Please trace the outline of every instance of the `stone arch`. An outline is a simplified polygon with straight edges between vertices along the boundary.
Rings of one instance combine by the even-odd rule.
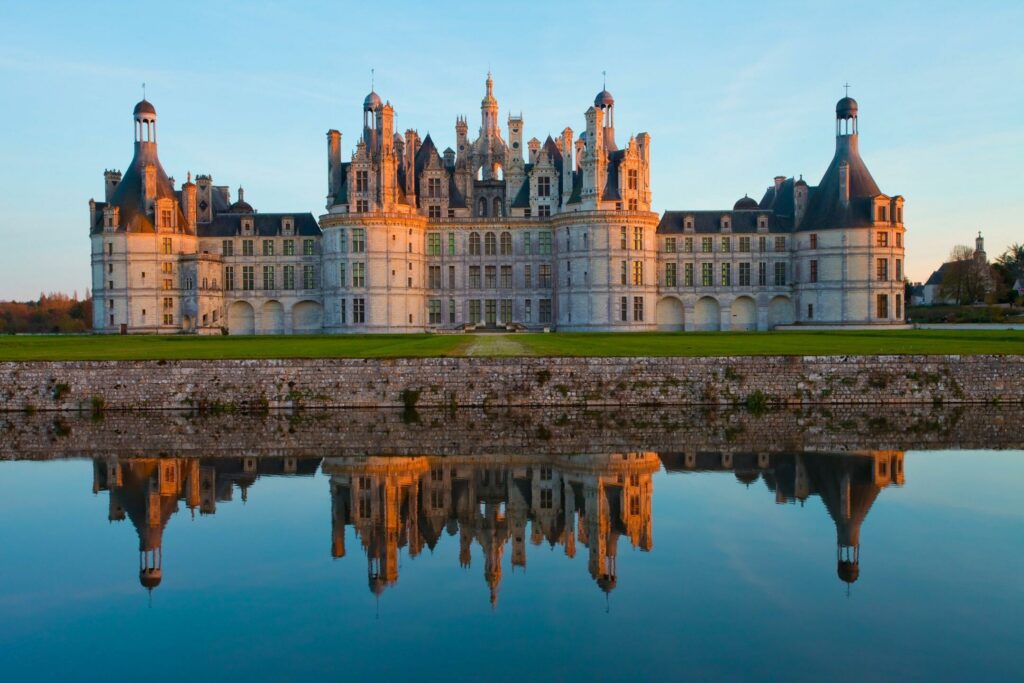
[[[667,296],[658,301],[656,307],[656,319],[658,330],[663,331],[678,331],[684,329],[684,322],[685,316],[683,304],[677,297]]]
[[[789,297],[780,295],[771,299],[768,306],[768,325],[769,329],[773,328],[778,325],[786,325],[794,323],[794,311],[793,304]]]
[[[322,308],[321,304],[315,301],[307,300],[296,303],[291,309],[292,317],[293,331],[297,333],[314,333],[322,331]]]
[[[719,303],[715,298],[708,296],[699,298],[694,307],[694,329],[698,331],[717,331],[721,329],[721,308]]]
[[[502,217],[504,213],[504,209],[502,199],[499,197],[495,197],[493,200],[493,207],[492,216],[497,217]]]
[[[478,217],[487,217],[487,213],[488,203],[486,197],[481,197],[478,202]]]
[[[261,334],[282,334],[285,330],[285,325],[284,308],[280,301],[275,300],[271,300],[264,303],[261,310]]]
[[[740,296],[735,299],[730,306],[731,322],[731,330],[738,331],[753,331],[757,329],[757,305],[753,298],[746,296]]]
[[[241,335],[255,334],[255,312],[251,304],[245,301],[237,301],[232,303],[228,310],[228,326],[230,334]]]

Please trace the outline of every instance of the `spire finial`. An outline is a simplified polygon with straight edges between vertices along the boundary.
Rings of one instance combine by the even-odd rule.
[[[606,87],[606,74],[607,74],[606,70],[603,70],[602,73],[603,78],[603,82],[602,89],[604,90],[608,89]]]
[[[143,101],[144,100],[146,100],[146,85],[144,81],[142,84]]]
[[[849,95],[849,89],[850,85],[847,81],[847,83],[845,83],[843,87],[845,88],[845,96],[848,97]]]
[[[375,69],[371,67],[371,91],[372,93],[375,89]]]

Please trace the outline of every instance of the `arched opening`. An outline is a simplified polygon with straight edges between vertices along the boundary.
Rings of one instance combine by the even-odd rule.
[[[772,328],[778,325],[787,325],[794,323],[794,310],[793,305],[789,297],[783,296],[776,296],[769,302],[768,311],[768,327]]]
[[[322,306],[317,302],[307,300],[297,303],[292,309],[292,319],[293,331],[297,333],[313,333],[322,331]]]
[[[284,333],[284,307],[279,301],[273,300],[264,303],[261,313],[261,334],[280,334]]]
[[[255,334],[255,313],[253,308],[248,302],[242,301],[237,301],[230,305],[228,312],[228,326],[230,334],[241,335]]]
[[[491,175],[491,179],[495,180],[504,181],[503,168],[501,162],[495,162],[492,164]]]
[[[480,198],[478,205],[478,217],[487,217],[487,198]]]
[[[503,214],[503,204],[501,198],[496,197],[493,201],[493,207],[492,216],[497,217],[501,217]]]
[[[656,318],[657,326],[659,331],[679,331],[684,329],[684,308],[682,303],[677,297],[665,297],[657,302],[656,309]]]
[[[755,301],[750,297],[746,296],[742,296],[735,299],[730,307],[731,319],[731,329],[735,331],[752,331],[757,329],[757,307]]]
[[[694,310],[694,328],[698,331],[716,331],[721,329],[721,309],[718,301],[711,297],[703,297],[696,302]]]
[[[483,181],[484,177],[483,176],[483,166],[480,166],[477,170],[476,176],[476,180],[479,181]]]

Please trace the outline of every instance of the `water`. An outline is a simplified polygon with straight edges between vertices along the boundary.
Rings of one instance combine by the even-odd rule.
[[[913,424],[958,424],[1001,447],[1013,444],[1016,416],[980,412],[902,417],[866,436],[861,427],[878,416],[844,417],[816,437],[812,417],[704,416],[706,440],[685,424],[669,428],[661,415],[615,427],[583,428],[583,416],[494,417],[478,444],[465,437],[463,454],[441,434],[429,449],[432,416],[342,417],[393,457],[348,451],[365,446],[354,433],[329,439],[336,426],[301,446],[295,439],[315,429],[259,419],[242,431],[263,439],[264,451],[193,447],[246,438],[242,432],[224,432],[232,417],[194,421],[133,420],[35,417],[8,421],[9,453],[37,459],[0,462],[0,674],[4,679],[167,680],[350,678],[466,679],[1015,680],[1021,639],[1024,450],[904,450],[908,442],[937,441]],[[636,441],[636,449],[559,452],[579,441]],[[808,440],[845,438],[850,449],[809,449]],[[148,443],[169,433],[181,447],[148,452]],[[761,442],[762,448],[722,446],[721,435],[733,433],[732,442]],[[647,450],[646,445],[677,440],[675,449]],[[485,453],[488,436],[505,450]],[[370,436],[366,424],[387,425]]]

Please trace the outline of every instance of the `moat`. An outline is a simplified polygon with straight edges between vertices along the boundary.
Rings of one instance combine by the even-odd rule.
[[[0,417],[0,535],[0,675],[6,680],[119,678],[144,674],[147,680],[297,679],[346,677],[516,680],[666,678],[745,680],[1011,680],[1017,665],[1024,587],[1018,575],[1024,552],[1020,483],[1024,478],[1020,407],[865,408],[841,410],[727,411],[672,409],[533,411],[344,411],[203,415],[182,413],[8,414]]]

